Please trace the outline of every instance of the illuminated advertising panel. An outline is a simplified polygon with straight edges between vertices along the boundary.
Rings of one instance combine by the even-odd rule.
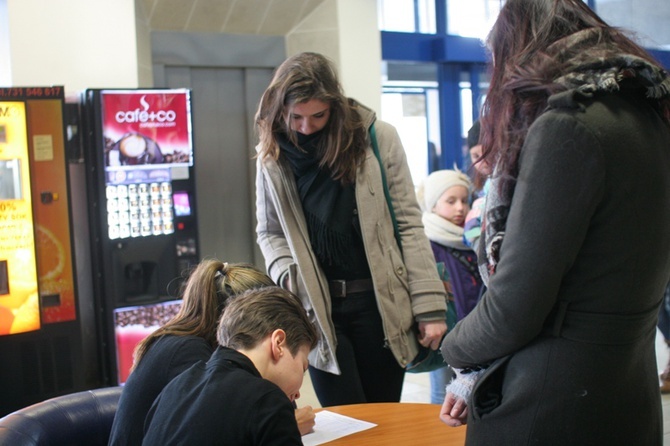
[[[146,168],[161,167],[188,166],[193,165],[189,90],[171,90],[167,91],[147,90],[103,90],[101,94],[102,105],[103,133],[105,140],[105,163],[109,171],[118,169],[135,170],[137,166]]]
[[[130,373],[132,367],[134,350],[139,342],[165,324],[176,315],[181,307],[181,300],[173,300],[150,305],[118,308],[114,310],[114,327],[117,357],[118,379],[119,384],[124,384]]]
[[[69,213],[70,206],[68,192],[67,165],[63,119],[63,108],[62,87],[34,87],[24,89],[26,96],[31,181],[36,243],[38,279],[42,324],[49,324],[75,320],[77,318],[73,266],[73,247]]]
[[[38,285],[30,179],[25,102],[0,102],[0,335],[14,334],[38,330],[41,326],[38,293]]]
[[[190,91],[185,89],[170,90],[101,90],[102,125],[107,207],[108,236],[110,240],[161,235],[174,233],[174,213],[172,191],[172,180],[189,178],[188,168],[193,165],[193,155],[190,107]]]

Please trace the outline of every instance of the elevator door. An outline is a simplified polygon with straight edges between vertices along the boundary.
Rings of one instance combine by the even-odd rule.
[[[264,269],[263,259],[255,241],[255,150],[256,138],[253,123],[253,118],[260,98],[271,78],[272,70],[265,68],[224,68],[176,67],[165,66],[165,85],[155,85],[159,87],[186,87],[192,89],[194,145],[199,238],[202,258],[214,257],[227,262],[250,262]]]

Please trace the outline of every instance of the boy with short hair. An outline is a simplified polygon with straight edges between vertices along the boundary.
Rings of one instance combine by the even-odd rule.
[[[204,444],[302,445],[301,438],[296,422],[292,402],[299,397],[304,374],[308,366],[308,354],[316,346],[317,334],[300,301],[295,295],[278,287],[267,287],[246,292],[232,299],[223,312],[217,334],[219,346],[207,363],[199,362],[169,383],[154,403],[146,419],[144,444],[163,446],[173,444]]]

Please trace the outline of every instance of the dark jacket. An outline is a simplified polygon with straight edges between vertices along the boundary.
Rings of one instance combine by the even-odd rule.
[[[441,349],[449,365],[461,368],[493,363],[475,385],[469,406],[467,445],[662,445],[662,420],[654,341],[658,312],[670,265],[670,129],[642,96],[623,92],[590,98],[566,93],[550,98],[550,107],[530,128],[519,161],[519,173],[497,269],[490,279],[488,289],[475,309],[447,336]]]
[[[209,359],[213,351],[213,347],[203,338],[195,336],[180,336],[166,335],[156,340],[130,375],[124,386],[112,427],[109,445],[140,445],[142,441],[145,417],[155,399],[167,384],[176,376],[199,361]]]
[[[477,303],[481,294],[483,283],[477,267],[477,259],[473,250],[451,250],[443,245],[431,240],[430,242],[433,253],[437,262],[443,262],[449,275],[449,280],[452,288],[457,315],[457,320],[460,320],[470,313]]]
[[[249,358],[239,352],[219,346],[208,363],[199,362],[169,383],[156,400],[146,419],[144,445],[174,445],[303,445],[297,425],[293,407],[289,399],[278,386],[262,377]]]

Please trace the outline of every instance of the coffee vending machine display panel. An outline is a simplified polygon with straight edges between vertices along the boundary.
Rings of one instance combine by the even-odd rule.
[[[115,316],[122,307],[150,307],[179,297],[180,285],[188,270],[199,261],[195,193],[194,158],[190,89],[152,89],[124,90],[104,89],[85,91],[85,103],[87,124],[90,185],[94,195],[92,229],[97,240],[93,266],[104,283],[99,289],[104,317],[103,348],[107,351],[109,379],[112,384],[123,382],[126,372],[121,367],[129,362],[128,355],[132,348],[118,349],[119,319]],[[147,321],[153,327],[156,321]]]

